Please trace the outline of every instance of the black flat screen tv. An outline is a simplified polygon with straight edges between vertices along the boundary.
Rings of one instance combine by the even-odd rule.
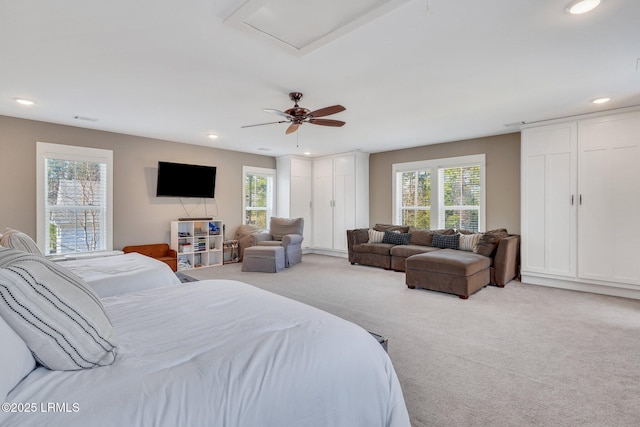
[[[215,198],[216,167],[210,166],[196,165],[165,162],[159,161],[158,165],[157,188],[156,197],[180,197],[211,198]]]

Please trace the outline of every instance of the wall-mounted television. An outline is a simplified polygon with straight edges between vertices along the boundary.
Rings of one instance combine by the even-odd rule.
[[[156,196],[161,197],[180,197],[211,198],[215,198],[216,167],[210,166],[196,165],[165,162],[159,161],[158,166],[157,187]]]

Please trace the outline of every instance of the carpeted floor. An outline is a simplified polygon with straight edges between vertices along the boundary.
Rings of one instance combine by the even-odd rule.
[[[401,383],[413,426],[634,426],[640,424],[640,301],[522,284],[514,281],[504,288],[486,287],[466,300],[445,294],[423,290],[409,290],[404,284],[404,274],[366,266],[352,266],[346,259],[306,254],[302,263],[276,274],[241,272],[241,263],[187,271],[188,275],[200,280],[221,278],[239,280],[328,311],[388,338],[389,353]]]

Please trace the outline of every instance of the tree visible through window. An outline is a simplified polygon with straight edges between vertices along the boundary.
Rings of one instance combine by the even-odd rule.
[[[43,185],[42,198],[38,205],[38,242],[48,255],[111,250],[111,224],[110,175],[112,152],[107,150],[100,150],[51,144],[39,143],[39,186]]]
[[[272,214],[273,208],[274,190],[273,192],[275,171],[270,169],[254,168],[244,167],[244,198],[243,202],[244,206],[244,214],[243,223],[253,225],[260,229],[267,229]]]
[[[458,158],[442,159],[393,165],[395,194],[394,207],[394,223],[411,226],[422,229],[452,228],[476,231],[484,229],[484,193],[484,154]]]

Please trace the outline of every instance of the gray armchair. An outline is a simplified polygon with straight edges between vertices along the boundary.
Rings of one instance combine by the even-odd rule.
[[[289,267],[302,261],[302,251],[301,247],[303,240],[303,232],[304,222],[303,218],[295,218],[291,219],[285,218],[272,217],[270,223],[270,227],[268,231],[255,233],[245,236],[240,241],[240,245],[243,249],[252,246],[283,246],[285,254],[285,267]]]

